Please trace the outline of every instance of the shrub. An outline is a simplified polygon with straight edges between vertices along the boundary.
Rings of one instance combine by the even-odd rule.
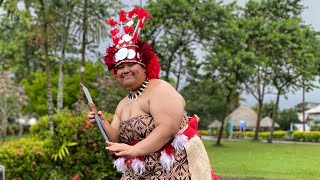
[[[315,142],[319,142],[320,140],[320,131],[313,131],[307,132],[295,131],[292,133],[293,141],[298,141]]]
[[[100,132],[97,126],[88,124],[85,119],[86,113],[79,116],[73,116],[68,110],[62,111],[53,116],[55,127],[54,146],[52,146],[52,135],[49,129],[48,117],[46,115],[42,118],[34,125],[30,128],[30,138],[19,143],[20,147],[17,147],[10,143],[5,145],[11,151],[5,151],[6,156],[11,158],[0,158],[1,163],[4,159],[8,173],[7,175],[8,179],[19,177],[22,179],[61,179],[62,176],[65,179],[71,179],[76,177],[79,179],[114,179],[118,175],[113,167],[112,160],[109,154],[104,149],[105,145],[106,145]],[[31,151],[34,146],[32,143],[40,143],[36,145],[44,154],[44,158],[35,162],[39,168],[31,172],[27,169],[30,169],[36,152]],[[25,157],[23,160],[16,159],[20,157],[15,155],[15,152],[20,152],[18,148],[28,149],[28,153],[24,153]],[[20,164],[10,165],[9,164],[16,161],[22,163],[25,158],[32,163],[21,167]],[[111,114],[106,114],[107,117],[111,118]],[[39,142],[44,141],[43,144]]]
[[[304,141],[304,139],[303,132],[297,131],[295,131],[292,133],[293,141]]]
[[[18,179],[47,179],[49,175],[48,169],[52,169],[50,157],[49,148],[45,146],[49,143],[39,141],[34,139],[30,139],[22,138],[21,140],[5,143],[0,150],[0,161],[2,165],[6,168],[6,178],[11,179],[15,178]]]
[[[245,133],[247,137],[253,138],[252,137],[254,136],[254,132],[252,131],[246,131]]]
[[[232,136],[234,138],[241,139],[245,137],[246,133],[245,132],[237,131],[233,131]]]
[[[198,133],[202,135],[209,135],[208,132],[208,130],[198,130]]]

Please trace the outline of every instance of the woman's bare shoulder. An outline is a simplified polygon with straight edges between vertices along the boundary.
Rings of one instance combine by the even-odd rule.
[[[166,81],[159,79],[155,79],[151,81],[152,93],[152,97],[155,98],[171,98],[173,97],[177,99],[175,100],[181,99],[184,103],[184,99],[180,94],[171,84]]]
[[[116,108],[115,113],[119,116],[120,116],[125,105],[127,101],[127,97],[126,97],[122,99],[118,104]]]
[[[151,80],[150,80],[152,88],[154,88],[158,89],[159,88],[163,88],[171,90],[175,90],[173,86],[169,83],[166,81],[159,79],[153,79]]]

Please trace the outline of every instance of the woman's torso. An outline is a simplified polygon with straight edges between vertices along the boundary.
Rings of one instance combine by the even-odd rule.
[[[144,157],[145,171],[141,175],[135,174],[131,168],[128,168],[123,175],[121,179],[174,179],[179,178],[186,179],[190,179],[190,175],[188,166],[187,157],[185,150],[177,152],[174,156],[175,160],[172,169],[168,172],[162,167],[160,160],[160,152],[155,152],[148,155]],[[120,123],[119,130],[120,142],[130,144],[134,144],[142,140],[148,136],[152,132],[155,127],[154,120],[152,116],[148,114],[137,116],[127,120],[122,120]],[[183,119],[184,125],[187,120],[185,115],[184,121]]]

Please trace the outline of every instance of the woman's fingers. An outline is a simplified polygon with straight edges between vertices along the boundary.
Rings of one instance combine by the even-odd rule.
[[[111,152],[112,153],[113,153],[117,156],[131,157],[135,157],[137,156],[134,152],[133,150],[134,146],[126,145],[128,144],[120,143],[106,142],[109,146],[108,145],[105,149]]]
[[[95,122],[94,113],[93,111],[90,111],[87,116],[87,120],[92,123]]]

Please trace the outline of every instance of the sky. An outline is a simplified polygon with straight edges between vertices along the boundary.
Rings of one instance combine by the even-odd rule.
[[[320,5],[320,0],[303,0],[302,3],[307,8],[302,12],[302,17],[306,24],[307,24],[314,28],[315,30],[320,31],[320,13],[319,9]],[[287,98],[281,96],[279,104],[280,109],[286,109],[291,108],[298,104],[302,102],[302,91],[295,91],[297,92],[287,94]],[[306,102],[319,102],[320,104],[320,89],[317,89],[312,91],[305,94],[305,98]],[[242,94],[241,97],[246,101],[242,101],[241,104],[245,104],[250,106],[254,106],[258,102],[251,96],[246,94]],[[124,0],[122,1],[126,4],[139,4],[141,0]],[[276,99],[275,95],[266,95],[265,99],[265,103],[269,102]],[[237,0],[237,3],[243,7],[248,0]],[[225,3],[229,3],[234,1],[233,0],[224,0]],[[142,0],[142,4],[144,7],[145,3],[145,0]],[[318,82],[314,82],[316,83],[320,85]]]

